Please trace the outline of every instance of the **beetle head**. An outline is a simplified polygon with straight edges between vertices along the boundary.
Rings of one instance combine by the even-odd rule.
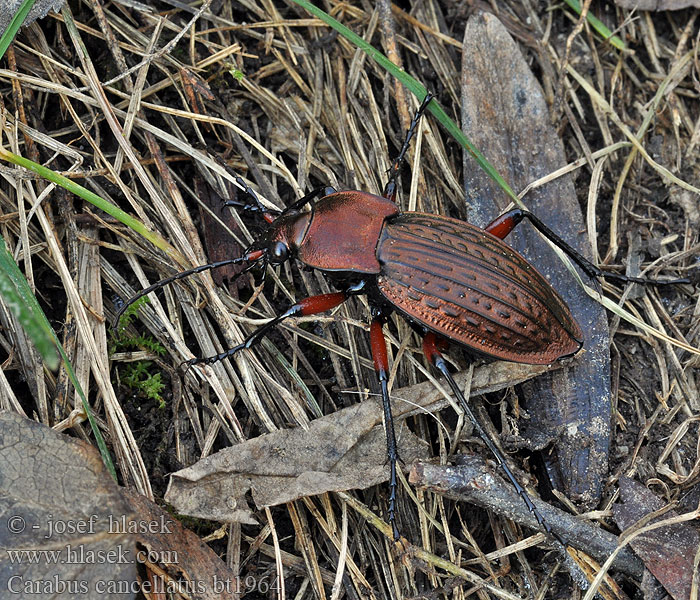
[[[240,204],[244,209],[260,213],[270,225],[263,236],[257,240],[238,258],[224,260],[187,270],[162,280],[139,292],[124,302],[117,312],[112,326],[116,328],[120,316],[138,299],[176,281],[197,273],[232,264],[248,263],[244,269],[231,278],[230,282],[252,270],[260,269],[264,275],[267,265],[278,265],[285,262],[294,255],[302,244],[310,223],[312,213],[298,210],[307,202],[298,201],[280,214],[276,215],[265,208],[252,190],[246,186],[242,179],[237,178],[239,185],[246,187],[249,195],[254,200],[254,204]],[[238,201],[232,201],[232,205],[239,206]],[[326,192],[334,192],[333,188],[327,188]]]
[[[296,210],[283,213],[272,222],[264,236],[252,244],[245,252],[246,261],[260,261],[264,264],[279,265],[291,258],[301,245],[311,220],[311,213],[307,212],[303,213]]]

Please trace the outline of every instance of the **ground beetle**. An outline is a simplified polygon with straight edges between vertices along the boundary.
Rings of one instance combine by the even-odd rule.
[[[267,332],[289,317],[313,315],[333,309],[354,295],[367,295],[372,311],[370,335],[374,365],[381,385],[390,477],[389,518],[396,540],[400,536],[395,521],[397,449],[388,390],[388,355],[382,327],[393,310],[402,315],[423,338],[423,351],[430,362],[442,373],[474,427],[536,519],[550,535],[552,531],[508,467],[503,456],[475,418],[463,394],[452,377],[440,352],[450,343],[457,343],[476,355],[526,364],[548,364],[576,353],[583,346],[583,333],[565,303],[544,277],[530,263],[501,240],[525,218],[576,262],[587,275],[643,283],[679,283],[687,280],[659,282],[602,272],[529,212],[517,209],[506,212],[483,229],[456,219],[417,212],[400,212],[395,203],[398,175],[418,122],[433,97],[428,94],[415,114],[381,197],[362,191],[338,191],[329,187],[317,188],[277,215],[266,209],[243,179],[236,178],[254,204],[233,202],[227,203],[261,213],[269,225],[266,233],[246,250],[243,256],[194,268],[159,282],[140,292],[122,306],[117,317],[135,300],[174,281],[205,270],[236,263],[249,263],[243,272],[296,259],[308,267],[320,270],[342,291],[305,298],[249,335],[242,343],[216,356],[186,361],[186,366],[219,361],[259,342]],[[309,211],[301,212],[306,203],[312,205]]]

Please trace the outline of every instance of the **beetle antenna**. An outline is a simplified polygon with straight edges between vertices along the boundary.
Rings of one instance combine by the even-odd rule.
[[[251,253],[247,252],[243,256],[233,259],[228,259],[199,266],[182,272],[157,282],[133,296],[123,303],[117,312],[112,324],[112,328],[116,329],[121,317],[129,307],[141,298],[176,281],[195,274],[209,270],[233,264],[237,264],[249,260],[256,260],[261,257],[250,258]],[[255,267],[258,263],[252,262],[246,268],[232,277],[230,281],[232,282]]]

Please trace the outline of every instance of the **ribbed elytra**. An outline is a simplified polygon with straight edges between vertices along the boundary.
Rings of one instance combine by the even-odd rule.
[[[392,305],[406,316],[425,325],[432,331],[479,352],[499,359],[530,364],[548,364],[579,350],[584,336],[565,303],[541,274],[519,254],[498,238],[475,226],[450,218],[420,213],[403,213],[386,221],[375,253],[382,268],[377,280],[379,291]]]

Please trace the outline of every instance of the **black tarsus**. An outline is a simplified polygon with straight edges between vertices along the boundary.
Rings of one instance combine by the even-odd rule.
[[[431,92],[427,92],[423,101],[415,113],[410,124],[400,151],[392,166],[388,171],[389,177],[383,192],[383,196],[388,199],[395,200],[397,189],[397,178],[400,173],[402,164],[421,117],[434,97]]]
[[[467,416],[475,431],[485,444],[501,467],[507,478],[516,491],[545,532],[553,537],[565,547],[568,543],[557,533],[550,526],[536,507],[529,495],[519,482],[508,466],[505,458],[480,424],[469,405],[461,390],[452,376],[443,357],[438,353],[436,353],[432,364],[440,371],[447,381],[458,400],[463,411]]]
[[[299,304],[294,304],[287,310],[256,329],[239,344],[219,354],[208,357],[191,359],[183,362],[181,366],[188,368],[194,365],[201,364],[213,364],[230,357],[242,350],[250,348],[257,343],[273,328],[286,319],[298,315],[301,309]]]
[[[245,196],[253,200],[254,204],[244,201],[229,199],[223,203],[223,207],[233,207],[241,209],[248,212],[260,213],[264,215],[271,214],[277,214],[277,211],[273,211],[265,207],[260,201],[256,193],[240,176],[234,175],[236,183],[243,188],[242,191]]]
[[[502,215],[509,217],[514,220],[516,225],[524,219],[526,219],[539,231],[548,239],[561,249],[591,278],[605,278],[627,283],[632,283],[662,285],[682,284],[691,282],[686,278],[667,280],[660,280],[649,278],[632,277],[602,270],[582,255],[541,221],[538,217],[529,211],[516,208]]]

